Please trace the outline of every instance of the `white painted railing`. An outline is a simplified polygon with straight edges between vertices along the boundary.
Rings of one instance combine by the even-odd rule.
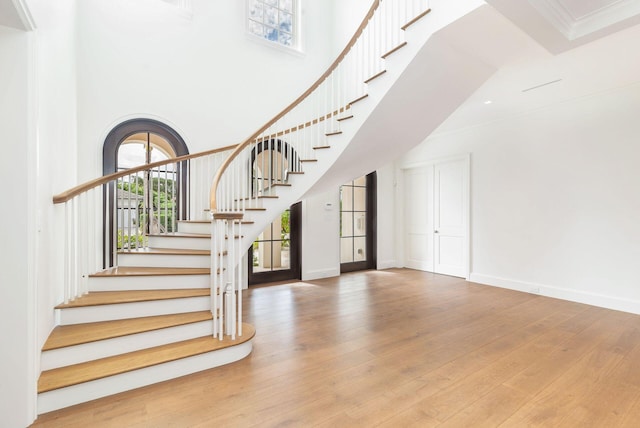
[[[262,209],[262,201],[276,196],[278,186],[289,186],[289,176],[303,172],[305,164],[317,162],[316,151],[329,149],[328,137],[340,133],[340,123],[352,117],[352,105],[367,96],[367,84],[385,72],[385,58],[405,44],[404,32],[408,25],[428,12],[428,0],[376,0],[358,29],[346,47],[326,72],[300,97],[236,148],[215,175],[211,191],[211,208],[213,220],[212,233],[217,238],[212,241],[212,254],[218,254],[212,266],[212,296],[216,308],[224,309],[219,323],[215,324],[214,335],[221,337],[223,333],[235,335],[237,325],[241,325],[241,319],[234,316],[241,314],[241,267],[237,264],[247,249],[235,244],[241,225],[241,220],[249,209]]]
[[[247,249],[241,246],[242,222],[247,209],[261,207],[261,201],[276,195],[278,186],[289,185],[290,176],[303,172],[304,164],[317,162],[316,151],[328,149],[327,138],[340,131],[340,123],[352,117],[352,105],[367,96],[367,83],[384,73],[384,58],[404,44],[404,28],[428,12],[428,0],[375,0],[366,17],[349,43],[327,71],[303,94],[288,107],[239,145],[163,161],[98,178],[54,197],[54,204],[64,204],[65,302],[87,293],[88,275],[116,263],[119,250],[133,250],[146,245],[146,237],[151,233],[171,233],[175,230],[177,221],[185,219],[211,219],[211,309],[213,314],[214,336],[220,338],[242,336],[242,268],[239,263]]]
[[[93,180],[54,197],[54,203],[64,205],[64,303],[72,300],[88,292],[88,276],[107,267],[117,266],[118,253],[135,251],[147,247],[148,236],[174,233],[180,220],[201,220],[207,218],[209,210],[208,199],[211,178],[235,146],[231,146],[206,152],[184,156],[122,171]]]

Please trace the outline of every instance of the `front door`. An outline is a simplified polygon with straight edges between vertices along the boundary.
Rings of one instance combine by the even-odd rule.
[[[300,251],[301,221],[301,203],[296,203],[286,210],[267,226],[254,242],[248,253],[249,269],[248,281],[249,285],[255,285],[270,282],[294,279],[300,279],[301,272]]]

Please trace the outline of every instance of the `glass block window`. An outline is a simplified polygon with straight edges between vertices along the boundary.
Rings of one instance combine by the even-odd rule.
[[[248,0],[248,29],[249,33],[258,37],[288,47],[297,48],[297,27],[296,16],[297,0]]]

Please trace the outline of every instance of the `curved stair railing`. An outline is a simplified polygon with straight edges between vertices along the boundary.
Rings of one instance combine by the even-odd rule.
[[[212,296],[219,296],[212,301],[214,312],[219,309],[222,316],[214,322],[214,335],[241,335],[242,271],[238,264],[247,249],[238,244],[242,236],[242,223],[246,213],[253,211],[266,211],[264,201],[278,197],[278,189],[292,186],[290,177],[303,173],[306,166],[319,162],[317,153],[331,148],[329,140],[332,136],[341,134],[340,126],[343,121],[353,118],[352,106],[367,97],[366,87],[368,83],[385,73],[384,64],[385,58],[405,45],[404,30],[429,12],[428,0],[375,0],[355,33],[338,57],[314,84],[286,108],[235,148],[214,176],[210,196],[212,223],[211,233],[212,275]]]
[[[340,124],[354,117],[352,106],[367,97],[366,85],[384,73],[384,59],[405,45],[404,30],[429,12],[428,0],[375,0],[355,33],[338,57],[316,82],[291,104],[240,144],[170,159],[107,175],[75,187],[54,197],[52,202],[64,205],[64,303],[88,293],[88,275],[117,263],[118,249],[133,249],[146,246],[146,237],[152,233],[173,233],[176,221],[192,219],[211,220],[211,311],[213,315],[213,336],[218,338],[242,336],[242,270],[239,263],[247,249],[241,245],[242,224],[246,222],[245,213],[252,211],[264,211],[263,201],[278,197],[278,189],[292,186],[292,177],[304,173],[306,168],[319,162],[318,152],[330,149],[328,139],[341,133]],[[124,214],[123,207],[142,209],[136,214],[137,224]],[[102,232],[103,218],[117,225]],[[121,244],[110,246],[109,242],[118,242],[118,230],[121,230]],[[106,251],[113,263],[103,257]]]
[[[221,148],[164,160],[104,176],[80,185],[54,196],[53,203],[64,205],[64,230],[62,234],[64,241],[64,304],[87,293],[89,275],[111,266],[117,266],[118,252],[144,248],[147,244],[147,236],[155,234],[169,234],[174,232],[178,221],[193,219],[205,219],[209,209],[207,202],[210,186],[210,179],[236,146],[227,146]]]

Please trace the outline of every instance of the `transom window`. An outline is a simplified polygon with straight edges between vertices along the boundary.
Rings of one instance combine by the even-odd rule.
[[[297,33],[296,6],[297,0],[248,0],[248,29],[249,33],[258,37],[278,44],[284,46],[293,48],[297,48]]]

